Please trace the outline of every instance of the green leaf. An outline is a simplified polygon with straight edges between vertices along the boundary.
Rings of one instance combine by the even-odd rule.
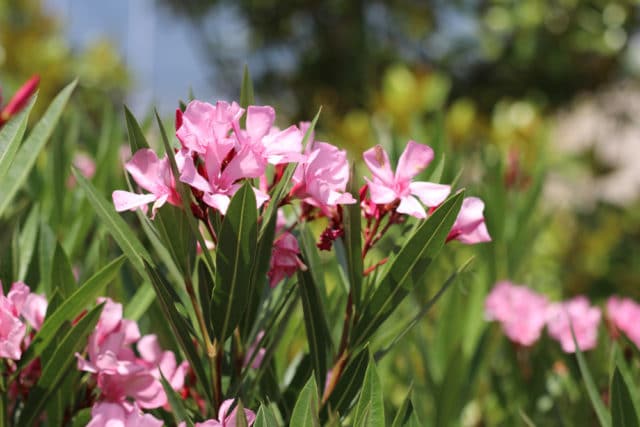
[[[134,232],[115,210],[112,204],[108,202],[100,195],[92,184],[74,168],[73,173],[77,181],[84,191],[99,217],[106,226],[109,232],[140,274],[144,277],[145,273],[143,261],[151,259],[149,254],[136,236]]]
[[[362,289],[363,275],[362,244],[361,227],[361,212],[359,203],[352,204],[343,206],[344,224],[345,235],[344,238],[345,249],[348,271],[347,270],[352,298],[357,311],[361,308],[363,296],[363,287]],[[355,175],[355,170],[352,166],[351,173],[351,180],[349,186],[349,190],[355,199],[359,200],[358,190],[356,186]]]
[[[67,299],[59,306],[52,315],[47,315],[42,326],[25,352],[19,362],[19,367],[23,367],[40,355],[56,335],[58,330],[62,327],[65,322],[69,322],[76,318],[87,306],[95,302],[98,297],[103,294],[106,286],[111,282],[118,272],[124,260],[123,255],[110,263],[91,277],[82,285]]]
[[[356,325],[352,338],[354,345],[359,345],[365,342],[389,316],[412,289],[419,284],[424,282],[426,269],[442,248],[460,209],[464,195],[462,191],[448,199],[427,219],[421,223],[392,260],[388,262],[388,266],[382,275],[378,286],[364,308],[363,315]]]
[[[611,427],[612,425],[610,415],[601,399],[593,378],[584,358],[583,354],[578,345],[572,325],[571,326],[571,331],[576,351],[575,353],[578,361],[579,368],[585,383],[586,389],[601,426],[604,427]]]
[[[218,234],[218,246],[216,252],[216,284],[213,293],[211,312],[214,323],[213,328],[216,335],[220,342],[224,342],[231,333],[238,323],[246,306],[246,297],[251,277],[251,273],[255,257],[255,250],[257,243],[257,207],[255,195],[249,182],[245,181],[242,186],[232,198],[220,230]]]
[[[369,360],[370,360],[370,354],[368,346],[364,346],[359,352],[352,356],[350,361],[347,365],[327,402],[329,410],[341,414],[346,414],[351,406],[362,386]]]
[[[394,419],[391,427],[402,427],[406,425],[409,421],[414,411],[413,405],[411,401],[411,396],[412,390],[410,389],[406,397],[398,411]]]
[[[354,425],[361,426],[380,426],[385,425],[384,406],[384,402],[382,390],[379,377],[377,371],[375,361],[371,358],[369,361],[367,369],[365,373],[365,377],[357,404],[355,408]]]
[[[149,145],[142,131],[140,126],[134,116],[128,108],[124,105],[124,112],[127,128],[129,141],[132,153],[134,153],[141,149],[149,148]]]
[[[254,422],[253,427],[270,427],[279,425],[277,418],[273,412],[272,407],[262,404],[259,408]]]
[[[58,290],[63,299],[68,298],[75,291],[77,287],[76,283],[69,260],[67,256],[59,242],[57,242],[53,257],[52,265],[51,290]]]
[[[236,408],[236,427],[248,427],[248,423],[244,409],[244,406],[241,400],[238,400],[238,402]]]
[[[195,260],[196,252],[196,242],[191,233],[189,222],[193,218],[189,218],[184,210],[171,205],[167,205],[157,212],[155,223],[161,235],[164,246],[168,248],[172,258],[181,271],[182,275],[186,276],[191,274]]]
[[[288,186],[298,165],[297,163],[289,163],[286,168],[280,180],[271,192],[269,202],[264,212],[261,233],[270,221],[272,216],[276,215],[280,203],[289,190]],[[302,140],[303,152],[311,138],[320,115],[321,109],[320,109],[312,121]]]
[[[57,346],[50,359],[46,360],[40,377],[35,387],[30,390],[28,400],[23,409],[17,427],[32,426],[39,416],[45,404],[64,378],[69,368],[73,366],[76,360],[75,353],[80,352],[86,347],[88,337],[94,329],[99,319],[104,303],[89,311],[74,327],[70,329]]]
[[[26,277],[30,263],[31,263],[35,249],[38,235],[40,210],[39,205],[35,205],[32,209],[23,226],[20,235],[19,243],[20,249],[18,271],[18,281],[24,281]]]
[[[63,89],[55,98],[48,108],[44,115],[36,125],[17,152],[10,167],[6,172],[5,176],[0,179],[0,193],[2,197],[0,200],[0,218],[5,210],[10,204],[15,194],[20,188],[28,176],[40,152],[52,133],[73,90],[76,84],[76,80]]]
[[[611,418],[613,427],[635,427],[640,425],[640,423],[635,409],[630,390],[634,386],[626,381],[623,377],[617,366],[612,379],[611,390]]]
[[[319,407],[317,386],[313,376],[310,378],[302,390],[294,407],[291,417],[289,425],[297,427],[320,427],[320,422],[318,416]]]
[[[240,106],[246,109],[249,105],[254,105],[254,91],[251,77],[250,75],[248,66],[244,64],[242,83],[240,94]],[[244,126],[244,123],[241,124]]]
[[[183,399],[176,392],[169,383],[161,371],[160,374],[161,376],[160,380],[167,398],[172,414],[177,425],[181,422],[185,422],[187,427],[194,427],[194,423],[189,416],[187,411],[182,401]]]
[[[615,362],[625,383],[630,394],[631,398],[631,402],[633,403],[636,415],[640,418],[640,391],[638,387],[634,386],[634,378],[631,372],[630,368],[616,343],[615,348]]]
[[[125,304],[123,317],[137,322],[145,313],[154,301],[155,299],[155,291],[149,282],[144,282],[136,291],[132,298]]]
[[[10,120],[5,125],[0,128],[0,180],[4,177],[11,164],[23,138],[27,125],[29,115],[38,95],[34,95],[27,106],[19,113]]]
[[[306,334],[315,375],[317,383],[323,385],[327,374],[327,361],[332,351],[332,342],[326,317],[316,285],[309,270],[305,271],[298,270],[298,288],[302,304]]]
[[[197,381],[201,384],[207,396],[209,402],[211,405],[213,393],[210,387],[211,383],[206,375],[201,359],[191,339],[196,336],[191,325],[183,315],[177,310],[176,306],[181,305],[180,300],[171,286],[161,274],[152,266],[145,261],[145,268],[158,297],[158,301],[165,317],[173,333],[196,376]]]

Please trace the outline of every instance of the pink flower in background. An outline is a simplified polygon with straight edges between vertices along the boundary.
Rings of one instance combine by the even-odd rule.
[[[146,207],[149,203],[154,202],[152,210],[152,218],[159,207],[167,202],[177,206],[181,206],[181,199],[175,188],[175,182],[172,175],[168,157],[166,155],[160,160],[152,149],[141,149],[136,152],[130,161],[126,163],[125,167],[139,186],[152,194],[140,194],[117,190],[113,192],[112,196],[116,211],[134,210],[140,208]],[[182,154],[176,153],[176,161],[180,170],[184,161]]]
[[[264,336],[264,332],[262,329],[256,336],[253,342],[249,347],[246,352],[245,359],[244,357],[243,367],[245,367],[250,363],[251,368],[256,369],[260,368],[263,360],[267,350],[263,347],[257,348]]]
[[[356,203],[355,199],[345,190],[349,179],[349,166],[345,151],[325,142],[314,142],[308,145],[306,160],[298,165],[292,179],[294,186],[290,193],[294,196],[301,198],[307,203],[321,209],[327,216],[331,216],[332,210],[339,204],[347,204]]]
[[[126,402],[115,403],[109,402],[99,402],[92,407],[91,414],[92,418],[86,427],[163,427],[163,422],[149,414],[143,414],[137,406],[137,405]]]
[[[524,346],[531,346],[538,340],[545,325],[548,302],[545,297],[524,286],[515,285],[508,281],[503,281],[496,284],[485,301],[485,311],[487,319],[500,322],[504,332],[510,340]]]
[[[571,331],[571,325],[573,328],[577,343],[582,351],[593,349],[597,345],[598,327],[601,317],[601,311],[599,308],[590,306],[589,300],[583,296],[578,296],[570,300],[560,303],[551,304],[548,309],[547,316],[547,327],[550,336],[560,342],[564,352],[571,353],[575,352],[575,347]]]
[[[44,321],[48,305],[47,301],[44,296],[34,293],[30,293],[27,297],[22,308],[21,314],[24,319],[28,321],[32,328],[39,331]]]
[[[463,200],[461,208],[457,218],[447,238],[447,242],[454,239],[466,244],[473,244],[492,241],[488,232],[483,215],[484,208],[484,204],[481,199],[474,197],[468,197]]]
[[[22,354],[21,344],[25,336],[26,329],[26,325],[21,321],[20,317],[24,304],[30,293],[29,289],[23,282],[15,282],[6,296],[4,294],[1,282],[0,285],[0,358],[7,358],[15,360],[19,360]]]
[[[425,169],[434,158],[433,150],[428,146],[410,140],[399,159],[395,174],[393,173],[387,153],[382,147],[378,145],[364,152],[363,157],[365,162],[373,176],[372,181],[366,178],[371,199],[375,204],[388,204],[399,200],[397,212],[410,215],[419,218],[426,218],[427,214],[423,206],[419,203],[418,198],[425,206],[432,207],[441,204],[450,193],[450,186],[428,182],[412,182],[412,179]]]
[[[237,424],[236,417],[237,419],[237,407],[235,408],[229,414],[229,408],[234,404],[234,399],[227,399],[221,403],[218,413],[218,420],[211,419],[200,423],[195,423],[195,427],[235,427]],[[244,412],[247,423],[250,427],[255,422],[255,412],[245,408]],[[186,427],[184,422],[179,424],[179,427]]]
[[[96,170],[96,166],[94,160],[87,154],[78,152],[74,154],[73,165],[85,178],[90,179],[95,175]],[[70,175],[67,181],[67,188],[74,188],[76,184],[75,176]]]
[[[640,304],[628,298],[620,298],[616,296],[612,296],[608,300],[606,304],[607,317],[617,330],[622,331],[636,346],[640,348]]]
[[[286,277],[291,277],[299,269],[306,270],[306,266],[302,263],[298,257],[300,252],[297,240],[294,235],[288,232],[284,232],[274,241],[270,263],[270,269],[268,273],[269,281],[271,288],[275,287],[278,283]]]

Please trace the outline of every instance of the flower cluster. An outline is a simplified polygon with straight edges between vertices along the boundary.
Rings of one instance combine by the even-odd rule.
[[[189,365],[185,362],[178,364],[173,352],[162,350],[155,335],[141,336],[137,324],[133,321],[122,318],[123,306],[108,299],[102,299],[98,302],[104,302],[104,307],[94,332],[89,336],[86,358],[78,354],[78,369],[93,374],[101,394],[93,409],[94,417],[106,417],[106,413],[121,413],[129,417],[138,412],[137,408],[152,409],[161,407],[167,404],[167,398],[160,380],[162,374],[174,390],[182,390]],[[133,400],[134,406],[130,405],[129,399]],[[138,356],[133,348],[135,343]],[[119,409],[115,409],[117,405],[121,405]]]
[[[40,295],[31,293],[29,287],[25,284],[21,282],[15,282],[5,297],[1,282],[0,285],[0,358],[5,358],[15,360],[19,360],[24,350],[28,345],[30,341],[30,337],[26,335],[27,324],[35,331],[39,330],[42,325],[47,308],[47,301]]]
[[[215,105],[193,100],[185,109],[176,111],[176,135],[181,147],[174,152],[178,176],[173,176],[167,155],[160,158],[150,149],[138,150],[124,166],[138,185],[149,193],[141,194],[118,190],[113,192],[113,201],[117,211],[139,209],[153,203],[151,217],[166,202],[180,207],[183,202],[176,186],[177,181],[188,185],[192,196],[191,211],[209,231],[214,248],[217,237],[208,215],[211,210],[226,215],[231,198],[240,187],[243,180],[251,180],[258,208],[270,202],[269,193],[283,178],[286,163],[297,164],[291,179],[292,187],[277,208],[299,201],[295,223],[326,217],[329,223],[319,237],[318,248],[325,250],[331,249],[333,242],[344,234],[342,205],[357,203],[356,199],[346,189],[351,178],[346,152],[326,142],[317,141],[308,124],[292,125],[283,130],[275,127],[275,110],[269,106],[248,106],[245,110],[236,103],[218,101]],[[380,240],[390,226],[404,221],[407,214],[423,220],[444,201],[451,192],[450,186],[414,180],[434,158],[433,150],[427,145],[409,141],[399,160],[396,172],[392,171],[388,155],[382,147],[377,146],[363,153],[364,162],[372,173],[359,193],[363,216],[366,220],[364,256],[375,243]],[[290,228],[279,223],[278,234],[274,244],[268,278],[272,287],[305,266],[300,260],[298,243]],[[465,198],[458,217],[447,239],[471,244],[491,241],[483,216],[484,204],[479,198]],[[309,142],[303,147],[306,132]],[[279,217],[285,215],[279,210]]]
[[[569,353],[575,352],[575,345],[571,329],[581,351],[593,349],[597,346],[598,330],[602,315],[601,309],[591,305],[588,299],[581,295],[563,302],[551,303],[542,295],[522,285],[516,285],[506,280],[496,284],[484,302],[487,320],[499,321],[506,336],[516,344],[527,347],[531,346],[540,338],[542,331],[546,325],[549,336],[559,342],[564,352]],[[640,305],[631,300],[612,296],[606,303],[607,317],[614,333],[622,332],[637,345],[640,346],[640,325],[637,321],[640,316]]]

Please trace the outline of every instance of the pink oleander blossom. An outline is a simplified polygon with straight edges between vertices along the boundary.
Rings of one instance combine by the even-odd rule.
[[[297,240],[294,235],[289,232],[284,232],[274,241],[270,263],[270,269],[268,273],[270,286],[273,288],[285,278],[290,277],[299,269],[306,270],[306,266],[302,263],[298,257],[300,251]]]
[[[573,328],[577,343],[582,351],[593,349],[597,345],[598,329],[601,317],[601,310],[596,307],[590,306],[589,300],[583,296],[578,296],[570,300],[564,302],[552,304],[549,306],[547,314],[547,327],[550,336],[556,340],[559,341],[564,352],[569,353],[575,352],[575,347],[571,331],[571,325]]]
[[[221,403],[218,413],[218,418],[207,420],[201,423],[195,423],[195,427],[235,427],[237,424],[236,417],[237,419],[237,405],[229,414],[229,408],[234,404],[234,399],[227,399]],[[254,422],[256,417],[254,412],[245,408],[244,411],[245,417],[247,421],[247,425],[251,426]],[[182,422],[178,427],[185,427],[186,423]]]
[[[487,319],[496,321],[500,323],[505,334],[511,341],[524,346],[531,346],[538,340],[545,325],[548,302],[545,297],[524,286],[515,285],[508,281],[503,281],[496,284],[485,301],[485,311]]]
[[[307,203],[321,209],[328,217],[338,204],[351,204],[357,201],[345,190],[349,179],[349,166],[345,151],[325,142],[315,142],[308,144],[306,160],[298,165],[292,179],[294,186],[290,193],[294,196],[301,198]]]
[[[365,162],[373,176],[372,180],[366,178],[371,199],[375,204],[385,205],[400,200],[395,211],[419,218],[426,218],[427,214],[424,208],[418,200],[428,207],[433,207],[442,203],[450,193],[450,186],[428,182],[412,181],[415,177],[427,167],[434,158],[433,150],[428,146],[410,140],[399,159],[395,174],[392,170],[388,156],[385,150],[379,145],[364,152],[363,157]]]
[[[484,203],[481,199],[474,197],[469,197],[464,199],[459,213],[446,240],[457,240],[465,244],[473,244],[492,241],[486,226],[483,214],[484,208]]]
[[[640,349],[640,304],[628,298],[621,298],[616,296],[612,296],[607,300],[606,307],[607,317],[612,325],[618,330],[622,332]]]
[[[0,358],[7,358],[15,360],[19,360],[22,354],[21,345],[26,333],[26,326],[20,318],[21,313],[25,302],[30,294],[29,288],[23,282],[15,282],[5,297],[1,282],[0,285]]]
[[[205,102],[194,100],[189,103],[184,113],[181,113],[176,134],[184,149],[190,152],[205,154],[210,148],[222,148],[217,150],[223,159],[235,144],[234,139],[229,135],[234,123],[240,119],[244,111],[236,102],[230,104],[223,101],[218,101],[215,106]]]
[[[22,308],[21,315],[31,326],[34,330],[39,331],[43,324],[45,317],[48,305],[46,298],[40,294],[30,293],[27,297]]]
[[[167,202],[176,206],[181,206],[181,199],[175,187],[175,181],[172,175],[168,157],[166,155],[160,160],[152,149],[141,149],[136,152],[130,161],[126,163],[125,168],[140,187],[150,192],[150,194],[140,194],[117,190],[112,193],[112,198],[117,212],[141,208],[145,209],[148,204],[153,202],[152,217],[159,208]],[[180,153],[176,153],[175,157],[180,171],[184,162],[184,156]]]
[[[100,401],[120,403],[131,397],[140,408],[152,409],[163,406],[168,402],[160,380],[160,370],[175,389],[183,388],[187,363],[177,364],[173,353],[169,351],[162,351],[157,343],[155,336],[141,337],[136,323],[122,318],[122,305],[107,299],[95,331],[90,335],[87,349],[88,360],[78,355],[78,369],[97,374],[97,384],[101,391]],[[137,343],[140,359],[135,355],[131,345]]]
[[[32,95],[36,92],[39,84],[40,78],[38,75],[33,75],[28,81],[23,84],[9,101],[5,107],[0,110],[0,128],[13,116],[22,110],[27,104]]]
[[[149,414],[145,414],[141,412],[137,405],[126,402],[112,403],[114,402],[98,402],[92,407],[91,414],[92,418],[86,427],[163,427],[163,422]]]

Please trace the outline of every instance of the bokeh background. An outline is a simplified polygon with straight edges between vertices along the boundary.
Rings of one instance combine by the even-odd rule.
[[[381,362],[388,406],[397,408],[411,386],[423,420],[434,420],[429,425],[518,425],[523,412],[540,425],[578,425],[590,416],[578,375],[566,376],[576,367],[558,366],[556,353],[542,350],[516,356],[494,327],[483,321],[483,298],[494,283],[502,278],[525,284],[557,300],[584,293],[596,304],[614,293],[640,300],[640,8],[638,0],[347,0],[211,0],[0,0],[0,86],[6,98],[35,72],[41,76],[40,98],[47,100],[73,78],[80,77],[74,105],[82,110],[76,143],[78,151],[91,155],[97,151],[95,136],[106,107],[120,113],[124,102],[141,118],[155,107],[169,119],[179,102],[192,96],[209,101],[238,98],[243,64],[248,64],[255,85],[257,102],[275,105],[282,123],[311,119],[320,105],[323,109],[319,129],[322,137],[349,150],[353,159],[374,143],[384,144],[396,158],[409,138],[430,144],[446,159],[442,182],[456,181],[485,200],[487,221],[494,243],[448,251],[425,284],[399,312],[406,317],[416,313],[452,269],[474,255],[472,268]],[[511,371],[529,363],[535,375]],[[64,220],[53,230],[64,234]],[[517,361],[506,365],[501,361],[516,357]],[[398,332],[391,327],[383,335]]]

